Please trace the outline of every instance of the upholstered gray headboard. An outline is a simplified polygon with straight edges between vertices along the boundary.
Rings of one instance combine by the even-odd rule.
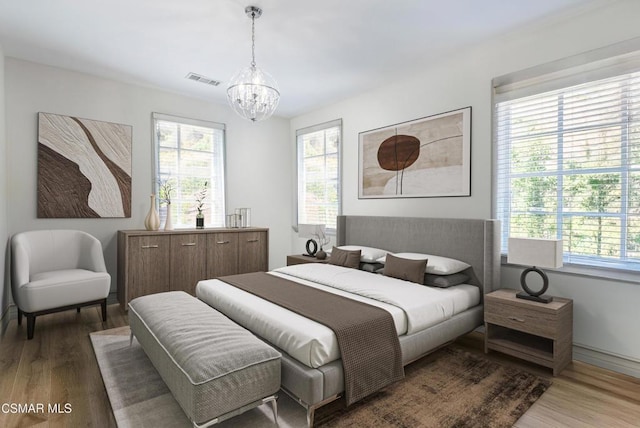
[[[400,217],[366,216],[338,216],[336,245],[358,245],[384,249],[393,252],[413,252],[430,254],[458,259],[470,264],[472,273],[470,282],[482,288],[484,295],[500,287],[500,231],[498,220]]]

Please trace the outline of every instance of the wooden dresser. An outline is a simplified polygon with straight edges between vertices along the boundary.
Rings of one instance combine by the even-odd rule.
[[[198,281],[228,275],[268,270],[268,228],[210,228],[208,229],[184,229],[169,231],[124,230],[118,231],[117,280],[117,295],[123,310],[128,310],[128,302],[137,297],[158,292],[182,290],[193,295]]]

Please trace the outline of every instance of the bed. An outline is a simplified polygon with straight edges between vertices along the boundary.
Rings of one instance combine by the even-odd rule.
[[[338,216],[336,246],[350,245],[385,249],[392,253],[409,252],[446,257],[466,262],[470,267],[463,272],[469,277],[466,283],[451,290],[457,300],[450,304],[452,311],[439,320],[428,316],[410,315],[388,303],[395,298],[386,296],[375,304],[391,313],[397,329],[402,356],[402,364],[406,365],[482,325],[483,321],[483,296],[499,286],[500,240],[498,220],[420,218],[369,216]],[[307,422],[311,427],[315,409],[340,397],[344,390],[344,376],[342,363],[332,344],[323,343],[326,327],[302,324],[304,320],[289,319],[286,310],[227,284],[215,279],[199,282],[196,291],[198,297],[239,324],[249,329],[282,352],[282,389],[307,409]],[[337,292],[350,295],[349,282],[357,283],[366,275],[372,288],[389,280],[378,274],[337,267],[309,264],[277,269],[271,275],[292,278],[297,282],[320,288],[327,286],[315,284],[315,277],[322,268],[336,277],[345,278],[345,287]],[[310,337],[298,339],[294,331],[309,333]],[[269,320],[260,319],[262,315],[273,318]],[[442,290],[436,290],[435,295],[440,296]]]

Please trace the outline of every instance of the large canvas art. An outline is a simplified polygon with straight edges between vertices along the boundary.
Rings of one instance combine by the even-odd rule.
[[[470,183],[471,107],[359,133],[359,198],[392,198],[470,196]]]
[[[38,201],[37,218],[87,218],[110,217],[131,217],[131,168],[132,126],[39,112],[38,117]]]

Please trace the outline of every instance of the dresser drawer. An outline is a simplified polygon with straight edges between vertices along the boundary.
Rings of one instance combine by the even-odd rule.
[[[488,296],[485,302],[485,322],[505,327],[543,337],[554,339],[558,337],[560,333],[557,313],[551,313],[547,311],[539,310],[533,307],[522,307],[506,302],[491,298]]]

